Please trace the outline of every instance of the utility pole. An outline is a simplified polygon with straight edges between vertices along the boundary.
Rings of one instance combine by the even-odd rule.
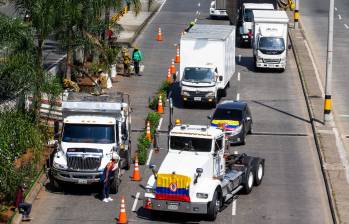
[[[296,0],[295,8],[294,13],[294,28],[297,29],[299,28],[299,0]]]
[[[332,63],[333,55],[333,30],[334,10],[334,0],[330,0],[329,14],[328,25],[328,37],[327,58],[326,71],[325,90],[324,111],[324,124],[328,126],[328,122],[332,120],[332,116],[331,112],[332,108],[332,102],[331,98],[332,88],[332,82],[331,84],[332,78],[332,69],[333,61]]]

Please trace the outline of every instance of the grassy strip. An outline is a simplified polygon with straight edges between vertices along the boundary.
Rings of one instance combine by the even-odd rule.
[[[160,87],[155,95],[149,103],[149,108],[155,111],[149,112],[146,118],[146,122],[149,121],[150,125],[151,136],[155,136],[154,135],[159,124],[159,119],[160,121],[161,115],[160,114],[156,112],[158,104],[159,98],[159,96],[161,96],[162,102],[163,107],[165,107],[167,94],[170,88],[171,84],[171,83],[167,81],[163,81]],[[146,162],[148,157],[148,153],[147,152],[151,144],[153,142],[146,138],[146,133],[144,130],[141,135],[138,139],[137,147],[138,149],[137,153],[138,155],[139,164],[144,165]]]

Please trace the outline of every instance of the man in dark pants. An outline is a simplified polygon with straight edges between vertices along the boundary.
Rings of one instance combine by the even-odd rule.
[[[140,61],[143,60],[143,56],[141,51],[140,51],[138,47],[135,47],[132,55],[132,59],[134,63],[135,74],[140,76],[139,72],[140,68]]]
[[[26,203],[24,200],[24,193],[26,186],[25,184],[20,184],[17,188],[16,194],[16,198],[15,203],[16,208],[18,208],[19,212],[22,213],[22,220],[24,221],[28,221],[32,219],[29,215],[31,211],[32,206],[30,203]]]
[[[109,202],[114,200],[109,196],[109,195],[111,180],[112,174],[113,176],[115,171],[118,167],[118,162],[120,158],[117,154],[113,154],[111,160],[106,166],[103,173],[103,185],[102,194],[103,202]]]

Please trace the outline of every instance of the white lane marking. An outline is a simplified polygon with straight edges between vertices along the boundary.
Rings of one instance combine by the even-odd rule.
[[[240,81],[240,72],[238,72],[237,80]]]
[[[200,1],[198,4],[198,7],[202,6],[201,5]]]
[[[151,158],[153,153],[153,149],[150,149],[150,150],[147,161],[146,162],[146,166],[149,166]]]
[[[235,216],[236,214],[236,205],[237,199],[233,199],[232,206],[232,216]]]
[[[336,6],[335,8],[334,8],[336,12],[337,10]]]
[[[345,167],[346,173],[346,178],[348,185],[349,183],[349,164],[347,159],[347,155],[343,144],[342,139],[341,139],[339,134],[337,128],[334,127],[333,129],[334,135],[335,133],[336,143],[337,149],[339,153],[342,165]]]
[[[346,24],[343,25],[347,28],[345,29],[349,29],[349,26]]]
[[[237,93],[236,99],[238,102],[240,98],[240,94],[238,93]]]
[[[160,130],[163,119],[162,116],[159,121],[159,123],[157,129],[158,130]]]
[[[338,14],[338,15],[339,20],[343,19],[342,18],[340,14]]]
[[[322,95],[324,98],[324,91],[322,83],[320,77],[319,72],[316,65],[315,66],[315,61],[309,46],[306,40],[304,40],[306,48],[307,48],[308,53],[310,56],[313,67],[314,68],[317,81]]]
[[[132,208],[132,211],[135,212],[136,210],[137,204],[139,199],[140,193],[141,192],[137,192],[135,198]]]
[[[238,58],[238,62],[241,62],[241,55],[239,53]]]
[[[340,114],[339,116],[341,117],[348,118],[349,118],[349,114]]]
[[[327,134],[329,134],[333,135],[334,134],[332,130],[318,130],[318,133]]]

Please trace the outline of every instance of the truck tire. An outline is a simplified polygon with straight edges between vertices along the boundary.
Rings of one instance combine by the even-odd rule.
[[[258,159],[256,163],[255,161],[254,167],[255,165],[254,170],[254,185],[256,186],[260,185],[264,176],[264,164],[262,160],[260,159]]]
[[[127,163],[125,169],[128,170],[130,169],[132,161],[130,160],[132,160],[131,155],[131,141],[129,141],[128,150],[126,156]]]
[[[216,218],[219,210],[221,206],[221,200],[220,195],[217,189],[215,191],[211,202],[209,202],[208,206],[207,219],[210,221],[215,221]]]
[[[110,186],[110,193],[112,194],[116,194],[118,191],[120,181],[119,176],[119,169],[118,169],[115,171],[114,178],[111,183]]]
[[[53,192],[62,191],[63,189],[62,184],[51,175],[53,174],[49,174],[50,187],[52,191]]]
[[[243,191],[245,194],[249,194],[252,190],[254,184],[254,180],[253,169],[252,171],[251,167],[248,167],[245,179],[243,182]]]

